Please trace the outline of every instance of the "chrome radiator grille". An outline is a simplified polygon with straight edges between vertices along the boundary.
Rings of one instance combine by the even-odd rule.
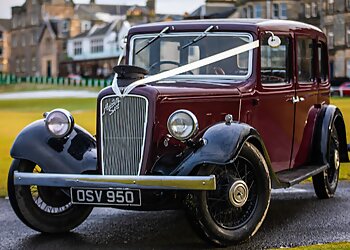
[[[144,149],[148,114],[148,101],[144,96],[128,95],[128,96],[121,98],[117,96],[108,96],[102,99],[101,104],[101,135],[102,169],[104,175],[138,175],[141,167]]]

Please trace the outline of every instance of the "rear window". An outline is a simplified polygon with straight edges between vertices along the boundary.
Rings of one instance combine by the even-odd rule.
[[[298,38],[297,41],[297,53],[298,75],[298,82],[301,83],[309,83],[314,81],[314,66],[313,68],[314,62],[314,41],[310,38]]]

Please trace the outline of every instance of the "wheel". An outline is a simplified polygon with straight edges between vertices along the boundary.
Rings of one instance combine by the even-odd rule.
[[[8,182],[8,194],[11,205],[16,214],[24,224],[37,231],[45,233],[60,233],[69,231],[80,225],[89,215],[93,207],[73,205],[68,194],[60,188],[53,187],[31,186],[15,186],[13,180],[14,171],[25,172],[30,172],[39,174],[42,172],[41,168],[34,163],[28,161],[15,159],[12,163],[9,173]]]
[[[210,166],[201,168],[198,175],[216,175],[217,189],[213,191],[202,191],[189,194],[185,202],[190,221],[201,237],[216,245],[223,246],[234,244],[238,244],[248,239],[256,233],[264,220],[270,203],[271,183],[269,173],[266,162],[264,158],[256,147],[249,143],[245,143],[238,157],[233,164],[225,166]]]
[[[322,172],[312,177],[314,189],[316,194],[319,199],[325,199],[333,197],[335,193],[338,183],[339,178],[340,162],[339,150],[340,146],[337,131],[334,125],[333,125],[331,130],[328,147],[328,160],[329,168]]]

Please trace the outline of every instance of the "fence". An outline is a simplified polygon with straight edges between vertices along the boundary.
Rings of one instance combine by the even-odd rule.
[[[111,84],[111,80],[101,79],[76,79],[60,77],[30,77],[32,76],[24,77],[18,77],[14,75],[4,74],[0,74],[0,85],[14,84],[21,83],[44,84],[60,85],[65,86],[71,86],[94,87],[100,87],[102,88],[107,86]]]

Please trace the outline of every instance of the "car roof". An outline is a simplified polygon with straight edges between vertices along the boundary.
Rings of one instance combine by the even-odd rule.
[[[235,26],[239,25],[243,29],[253,29],[251,28],[266,30],[271,30],[292,31],[305,29],[306,30],[311,30],[322,33],[322,30],[315,26],[308,24],[296,21],[286,20],[262,19],[242,18],[238,18],[236,19],[211,19],[189,20],[163,22],[143,24],[135,26],[132,29],[138,30],[144,28],[149,28],[161,26],[175,26],[179,25],[181,26],[185,25],[185,26],[208,25],[231,25]]]

